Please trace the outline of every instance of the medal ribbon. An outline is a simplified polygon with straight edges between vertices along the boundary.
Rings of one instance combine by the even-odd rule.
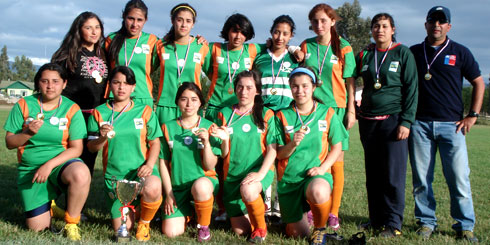
[[[60,96],[59,99],[57,108],[55,112],[49,119],[53,118],[57,113],[59,109],[62,102],[62,96]],[[40,113],[43,114],[44,114],[43,105],[42,95],[41,94],[39,98],[40,100]]]
[[[191,127],[191,129],[196,127],[196,125],[198,129],[199,128],[201,121],[201,116],[199,116],[198,122],[193,126],[195,127]],[[182,117],[180,117],[178,118],[180,123],[182,127],[182,128],[186,129],[184,126],[183,122],[182,121]]]
[[[376,79],[377,79],[376,82],[377,84],[379,81],[379,75],[381,67],[385,60],[389,51],[392,46],[393,42],[390,42],[390,44],[382,59],[380,64],[378,68],[377,55],[377,49],[375,46],[375,63]]]
[[[274,76],[274,57],[272,51],[271,54],[271,59],[272,75],[272,87],[275,87],[275,80],[278,78],[282,68],[286,54],[284,52],[281,62],[277,75]]]
[[[423,43],[424,56],[427,66],[427,73],[429,73],[430,67],[436,59],[448,45],[450,41],[449,37],[445,45],[439,50],[430,63],[430,65],[427,58],[425,44],[425,40]]]
[[[114,125],[115,121],[117,121],[117,120],[125,111],[129,106],[130,104],[131,106],[132,101],[130,100],[129,102],[117,116],[118,117],[114,118],[114,102],[112,102],[112,112],[110,125],[112,125],[110,126]]]
[[[330,40],[327,46],[327,48],[324,54],[324,55],[321,66],[320,65],[320,51],[319,49],[320,45],[317,40],[317,52],[318,60],[317,58],[319,72],[318,76],[321,77],[322,72],[325,60],[330,47]]]
[[[295,103],[294,105],[295,109],[297,114],[297,116],[301,123],[302,127],[309,125],[315,118],[313,115],[313,118],[311,119],[306,123],[302,122],[304,121],[302,120],[297,107]],[[314,103],[313,108],[314,106],[314,108],[311,114],[315,113],[317,108],[317,104],[315,100]]]
[[[227,53],[226,51],[227,56],[228,68],[228,72],[230,84],[232,84],[232,81],[235,75],[236,71],[238,68],[234,70],[233,74],[231,74],[230,64],[229,51],[227,46]],[[244,45],[242,45],[242,47],[239,58],[238,59],[237,63],[239,66],[239,63],[241,59],[244,49]]]
[[[176,46],[174,52],[175,54],[177,64],[178,78],[180,78],[182,73],[183,73],[187,60],[188,55],[190,47],[191,39],[191,37],[188,38],[188,43],[185,55],[184,61],[184,65],[183,65],[181,70],[179,67],[179,60],[177,52],[177,49]]]
[[[124,43],[125,53],[124,51],[125,55],[125,65],[128,67],[130,64],[132,60],[135,50],[136,46],[137,47],[139,40],[141,36],[141,31],[136,41],[135,46],[134,46],[128,63],[127,56],[127,52],[126,39],[125,39]]]
[[[233,112],[227,124],[227,127],[230,127],[244,117],[244,116],[248,114],[252,111],[253,107],[251,108],[246,112],[241,115],[235,122],[235,123],[232,123],[234,115],[235,115],[237,110],[236,106],[233,110]]]

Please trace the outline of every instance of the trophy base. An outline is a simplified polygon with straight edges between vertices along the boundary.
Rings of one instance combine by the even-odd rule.
[[[132,239],[131,238],[133,237],[129,236],[116,236],[115,239],[116,242],[119,243],[126,243],[131,242]]]

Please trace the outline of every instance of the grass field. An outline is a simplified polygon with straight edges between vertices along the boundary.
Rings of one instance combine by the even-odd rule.
[[[5,133],[3,127],[9,111],[5,109],[0,109],[0,139],[0,191],[0,243],[29,243],[33,244],[54,243],[68,243],[64,237],[47,231],[37,234],[25,229],[23,212],[16,184],[16,150],[8,151],[3,140]],[[471,169],[471,180],[476,217],[476,223],[475,232],[482,244],[490,244],[490,236],[488,232],[490,228],[490,171],[488,167],[490,162],[488,155],[490,148],[490,126],[476,125],[472,130],[467,139]],[[363,151],[359,139],[357,125],[351,132],[351,149],[346,153],[345,168],[345,186],[342,204],[340,212],[341,224],[340,234],[347,238],[358,231],[356,226],[367,221],[368,216],[363,157]],[[434,185],[434,190],[437,202],[438,230],[429,241],[419,240],[415,233],[416,225],[413,215],[414,204],[412,195],[411,172],[410,166],[407,173],[405,218],[402,237],[391,240],[375,237],[367,233],[368,244],[464,244],[464,242],[454,239],[455,233],[450,227],[454,222],[449,214],[449,195],[442,173],[440,164],[437,164]],[[103,181],[100,159],[98,161],[91,187],[91,191],[84,212],[88,217],[88,221],[81,223],[82,237],[84,243],[110,244],[112,235],[109,212],[104,209],[103,186]],[[245,239],[232,234],[229,228],[229,224],[221,224],[211,223],[212,243],[221,244],[235,244],[244,243]],[[191,228],[181,237],[174,239],[165,238],[161,233],[157,222],[152,222],[151,243],[195,243],[195,229]],[[306,240],[286,238],[283,233],[284,227],[278,226],[269,227],[269,232],[266,242],[272,244],[306,244]]]

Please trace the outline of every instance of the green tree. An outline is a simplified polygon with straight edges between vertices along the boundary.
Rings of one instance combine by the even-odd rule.
[[[10,68],[8,55],[7,52],[7,47],[8,46],[4,45],[1,51],[0,58],[0,80],[7,80],[13,78],[10,76],[12,76]]]
[[[352,47],[355,54],[359,53],[364,47],[370,43],[370,28],[371,18],[362,19],[360,16],[362,9],[360,4],[358,0],[354,0],[353,4],[346,2],[336,10],[336,11],[342,19],[337,24],[337,29],[338,33],[350,43]]]
[[[15,60],[12,66],[13,70],[15,70],[14,77],[13,75],[14,80],[27,81],[31,82],[34,78],[36,70],[35,69],[33,64],[31,60],[24,55],[20,56],[22,57],[17,56],[16,55]]]

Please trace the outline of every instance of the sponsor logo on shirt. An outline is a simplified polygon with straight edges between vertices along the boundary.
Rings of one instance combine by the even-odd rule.
[[[246,68],[249,69],[251,68],[251,62],[250,58],[244,58],[244,63]]]
[[[233,128],[231,127],[227,127],[228,134],[231,134],[229,135],[233,134]]]
[[[445,57],[444,64],[446,65],[455,66],[456,62],[456,55],[446,55]]]
[[[164,60],[168,60],[170,58],[170,54],[168,53],[164,53],[163,52],[162,57]]]
[[[217,56],[216,61],[218,64],[222,64],[224,62],[224,58],[220,56],[221,57],[218,57]]]
[[[173,141],[168,141],[167,144],[168,142],[169,149],[173,149]]]
[[[144,125],[144,123],[142,118],[135,118],[134,120],[135,128],[138,129],[142,129]]]
[[[336,55],[332,55],[330,59],[330,63],[337,64],[338,62],[338,57]]]
[[[145,54],[149,54],[150,50],[150,46],[147,44],[143,44],[141,45],[143,53]]]
[[[369,66],[368,65],[364,65],[361,70],[361,72],[364,72],[368,70]]]
[[[393,61],[390,63],[389,70],[389,71],[393,72],[397,72],[398,66],[399,68],[399,61]]]
[[[318,123],[319,131],[325,132],[327,130],[328,126],[328,124],[326,120],[319,120]]]
[[[67,129],[68,119],[66,118],[60,118],[59,121],[59,130],[65,130]]]
[[[311,53],[307,53],[305,57],[305,59],[309,59],[311,55]]]
[[[200,63],[202,58],[202,57],[201,53],[194,53],[193,60],[195,63]]]
[[[285,128],[286,133],[293,133],[294,131],[294,126],[292,126],[286,125]]]

